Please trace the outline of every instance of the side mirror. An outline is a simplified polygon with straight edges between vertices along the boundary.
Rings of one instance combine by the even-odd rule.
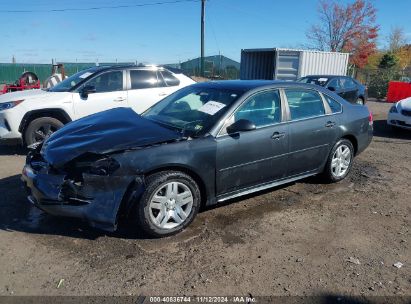
[[[91,85],[86,85],[81,89],[80,94],[80,96],[83,98],[87,98],[89,94],[95,93],[96,91],[96,90],[95,86]]]
[[[336,91],[336,88],[332,86],[331,86],[327,88],[329,89],[328,90],[332,91]]]
[[[256,127],[254,123],[252,121],[244,119],[241,119],[239,120],[227,127],[227,133],[229,134],[233,134],[238,132],[251,131],[256,129]]]

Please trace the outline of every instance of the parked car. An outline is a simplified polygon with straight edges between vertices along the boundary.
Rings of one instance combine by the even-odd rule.
[[[411,97],[407,98],[399,101],[392,106],[389,111],[387,119],[387,124],[396,127],[411,130]]]
[[[94,67],[75,74],[49,89],[45,90],[34,90],[4,94],[0,96],[0,140],[6,141],[21,142],[28,145],[41,141],[70,121],[98,112],[117,107],[130,107],[139,114],[163,98],[181,88],[194,83],[192,79],[174,70],[158,67],[116,66],[110,67]]]
[[[297,80],[298,82],[314,84],[322,86],[334,92],[346,100],[352,103],[356,103],[362,105],[366,103],[368,95],[367,87],[363,85],[356,80],[350,77],[346,76],[320,75],[310,75],[301,78]]]
[[[22,177],[29,190],[28,200],[48,213],[85,219],[92,225],[110,230],[116,229],[118,218],[123,215],[134,216],[139,228],[156,237],[177,233],[191,223],[201,206],[208,206],[250,193],[320,174],[328,181],[336,182],[345,178],[350,170],[354,158],[368,146],[372,138],[372,117],[367,108],[353,105],[331,92],[318,86],[299,83],[264,81],[219,81],[194,84],[182,89],[167,97],[140,115],[128,108],[119,108],[92,115],[69,124],[56,132],[41,145],[28,154]]]

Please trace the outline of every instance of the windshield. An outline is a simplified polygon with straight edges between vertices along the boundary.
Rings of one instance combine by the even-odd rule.
[[[182,89],[164,99],[143,113],[142,116],[156,122],[179,130],[189,136],[198,136],[207,133],[210,129],[233,103],[244,93],[244,91],[227,89],[211,88],[207,88],[195,86],[191,86]]]
[[[67,78],[53,87],[48,90],[51,92],[65,92],[69,91],[75,86],[82,81],[90,76],[99,68],[95,67],[94,67],[89,69],[83,70]]]
[[[297,82],[312,84],[323,86],[327,83],[328,79],[327,77],[303,77],[297,80]]]

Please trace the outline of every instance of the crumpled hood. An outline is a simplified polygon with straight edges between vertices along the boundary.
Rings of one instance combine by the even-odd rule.
[[[407,98],[402,100],[398,102],[401,108],[405,110],[411,110],[411,97],[409,97]]]
[[[60,167],[71,160],[87,152],[91,153],[102,154],[118,151],[146,146],[179,139],[182,139],[182,134],[178,132],[166,128],[142,117],[129,108],[117,108],[91,115],[81,119],[71,122],[56,132],[49,138],[45,142],[41,150],[42,156],[51,164],[56,167]]]

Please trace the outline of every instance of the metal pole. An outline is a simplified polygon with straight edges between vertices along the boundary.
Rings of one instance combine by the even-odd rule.
[[[205,1],[207,0],[202,0],[201,7],[201,49],[200,68],[200,73],[204,78],[204,32],[205,24],[204,26],[205,20]]]

